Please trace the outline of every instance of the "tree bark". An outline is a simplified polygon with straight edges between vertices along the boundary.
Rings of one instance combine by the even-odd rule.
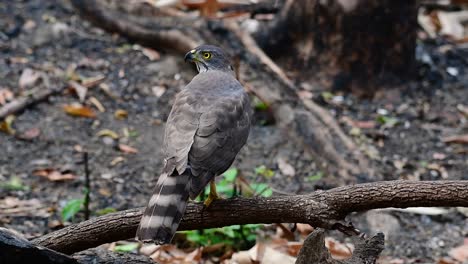
[[[375,263],[379,255],[384,250],[384,235],[380,233],[368,239],[366,239],[360,236],[354,239],[355,245],[355,249],[352,256],[349,260],[343,261],[334,260],[324,245],[325,241],[325,234],[323,229],[315,229],[305,240],[296,260],[296,264],[307,264],[311,263],[326,264],[371,264]]]
[[[134,264],[155,264],[150,258],[140,255],[129,253],[122,254],[113,252],[106,249],[99,248],[82,251],[71,256],[68,256],[41,246],[34,245],[29,241],[9,230],[4,228],[0,228],[0,263],[11,264],[22,264],[26,263],[43,264],[86,264],[90,263],[99,264],[136,263]]]
[[[390,207],[400,208],[426,206],[468,206],[468,181],[429,181],[425,182],[411,181],[392,181],[362,184],[337,188],[326,191],[318,191],[307,195],[279,196],[264,198],[259,197],[248,199],[239,197],[225,200],[216,200],[207,210],[202,203],[190,203],[178,230],[189,230],[219,227],[238,224],[271,223],[306,223],[316,227],[341,230],[348,233],[356,231],[351,225],[344,223],[345,216],[351,212]],[[33,240],[34,244],[46,247],[64,253],[72,253],[113,241],[133,238],[140,220],[142,208],[137,208],[106,215],[76,224],[48,234]]]
[[[267,53],[275,58],[286,59],[288,65],[301,68],[308,72],[313,73],[315,79],[321,78],[323,82],[335,88],[355,88],[368,95],[384,81],[397,77],[401,80],[412,76],[414,72],[417,23],[417,1],[393,0],[356,0],[352,1],[334,0],[323,1],[313,0],[302,0],[294,1],[288,0],[285,4],[278,18],[261,30],[257,32],[255,37],[259,44]]]

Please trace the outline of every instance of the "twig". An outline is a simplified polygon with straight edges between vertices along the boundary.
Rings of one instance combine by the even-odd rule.
[[[90,174],[88,162],[88,152],[86,151],[84,152],[83,153],[84,166],[85,178],[85,189],[84,208],[85,219],[88,220],[90,216],[89,204],[90,202],[90,190],[91,192],[90,185]]]
[[[0,108],[0,120],[4,119],[9,115],[22,111],[29,106],[44,100],[55,93],[57,93],[61,90],[57,89],[42,89],[40,90],[35,90],[26,92],[27,96],[20,97],[6,104]]]
[[[178,230],[191,230],[203,228],[212,228],[238,224],[275,223],[306,223],[316,227],[335,229],[348,225],[343,222],[346,215],[352,212],[381,208],[395,207],[400,208],[426,206],[468,206],[468,181],[391,181],[362,184],[337,188],[326,191],[317,191],[308,195],[276,196],[267,198],[259,197],[249,199],[237,197],[230,199],[214,201],[208,210],[204,208],[203,203],[190,203]],[[142,215],[142,208],[137,208],[98,217],[70,226],[35,239],[33,243],[64,253],[72,253],[113,241],[133,238]]]

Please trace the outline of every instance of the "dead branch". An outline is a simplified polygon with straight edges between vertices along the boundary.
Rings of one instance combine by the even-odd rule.
[[[363,184],[336,188],[326,191],[319,191],[306,195],[278,196],[267,198],[258,197],[249,199],[240,197],[213,202],[209,209],[204,208],[202,203],[192,203],[187,206],[187,211],[178,230],[189,230],[219,227],[238,224],[271,223],[306,223],[313,226],[327,229],[354,230],[352,226],[344,223],[345,216],[352,212],[381,208],[395,207],[400,208],[426,206],[468,206],[468,181],[389,181]],[[141,216],[141,208],[137,208],[102,216],[70,226],[43,236],[31,241],[35,244],[65,253],[72,253],[113,241],[133,238]]]
[[[55,251],[40,246],[34,245],[29,241],[10,230],[4,228],[0,228],[0,263],[17,264],[29,263],[42,264],[68,264],[91,263],[100,264],[123,263],[150,264],[154,262],[147,257],[140,255],[125,253],[127,254],[116,253],[100,248],[86,250],[75,254],[71,257]]]
[[[31,105],[35,104],[46,99],[55,93],[57,93],[60,91],[53,89],[47,88],[45,89],[37,90],[26,93],[27,95],[18,98],[6,104],[0,108],[0,120],[4,119],[9,115],[14,114],[23,110]]]
[[[258,46],[255,40],[247,33],[242,31],[235,22],[227,20],[207,20],[186,16],[167,16],[153,7],[150,17],[140,11],[137,18],[126,12],[137,9],[127,7],[119,0],[116,5],[120,8],[110,7],[104,8],[99,2],[88,0],[73,0],[72,3],[81,14],[98,26],[112,32],[117,32],[130,39],[158,49],[162,47],[181,52],[185,52],[196,46],[205,42],[216,44],[221,46],[229,53],[240,60],[242,64],[239,71],[241,81],[256,95],[271,107],[278,125],[293,139],[304,145],[306,150],[310,152],[324,171],[334,178],[334,183],[341,184],[356,182],[356,174],[362,179],[369,178],[380,179],[379,175],[374,170],[370,161],[344,133],[331,115],[311,100],[303,101],[297,94],[298,90],[293,83],[280,68]]]
[[[23,263],[45,263],[78,264],[77,260],[58,252],[39,246],[34,245],[29,241],[22,237],[5,228],[0,228],[0,263],[20,264]]]
[[[342,261],[334,260],[324,245],[325,239],[325,235],[324,230],[319,228],[314,230],[305,240],[297,259],[296,264],[306,264],[310,263],[327,264],[359,264],[366,263],[370,264],[375,263],[379,255],[384,248],[384,235],[380,233],[368,239],[358,236],[355,240],[355,249],[352,258],[346,261]]]

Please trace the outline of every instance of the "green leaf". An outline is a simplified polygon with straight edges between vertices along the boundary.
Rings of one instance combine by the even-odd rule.
[[[139,244],[137,243],[127,243],[129,244],[118,245],[114,247],[114,251],[119,252],[132,252],[136,250],[139,246]]]
[[[264,102],[259,102],[255,104],[255,109],[257,110],[264,111],[268,109],[269,108],[268,104],[267,104]]]
[[[378,115],[380,116],[377,116],[376,121],[382,125],[385,125],[383,126],[391,128],[393,127],[399,123],[399,121],[398,119],[394,117],[390,117],[382,115]]]
[[[16,191],[27,190],[30,188],[27,186],[23,185],[22,180],[18,177],[13,176],[10,180],[4,183],[0,183],[0,188],[7,190]]]
[[[114,208],[108,207],[107,208],[101,209],[96,212],[96,215],[100,216],[111,213],[117,212],[118,211]]]
[[[231,182],[235,182],[234,181],[238,174],[238,169],[236,168],[232,168],[228,170],[223,174],[226,180]]]
[[[321,95],[324,100],[325,101],[327,102],[331,100],[334,96],[334,94],[330,92],[322,92]]]
[[[263,183],[254,183],[250,185],[251,187],[255,192],[257,194],[264,197],[270,197],[273,193],[271,189],[267,184]]]
[[[73,200],[69,200],[64,207],[61,212],[62,221],[64,222],[67,221],[75,216],[80,210],[84,202],[84,199],[71,199]]]
[[[262,101],[257,97],[255,97],[257,96],[253,97],[252,103],[253,103],[255,110],[264,111],[268,109],[269,107],[270,106],[266,103]]]
[[[134,130],[130,130],[128,134],[129,137],[134,138],[138,137],[139,135],[138,131]]]
[[[260,166],[255,168],[255,174],[264,176],[266,178],[272,178],[274,175],[275,174],[273,170],[269,169],[264,165],[262,165]]]
[[[308,176],[307,179],[308,182],[318,181],[318,180],[322,179],[322,178],[324,174],[322,171],[320,171],[315,174]]]

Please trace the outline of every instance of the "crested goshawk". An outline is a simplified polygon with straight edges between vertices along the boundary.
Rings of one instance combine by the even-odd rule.
[[[195,64],[199,72],[185,88],[177,94],[166,125],[164,141],[165,165],[141,220],[136,236],[138,240],[160,244],[170,243],[178,227],[186,208],[188,198],[195,199],[210,182],[210,193],[205,203],[207,207],[217,196],[214,182],[214,178],[224,172],[230,167],[239,151],[246,142],[249,133],[252,114],[249,97],[243,87],[235,77],[234,72],[227,55],[218,47],[210,45],[202,45],[188,52],[185,56],[185,61],[191,61]]]

